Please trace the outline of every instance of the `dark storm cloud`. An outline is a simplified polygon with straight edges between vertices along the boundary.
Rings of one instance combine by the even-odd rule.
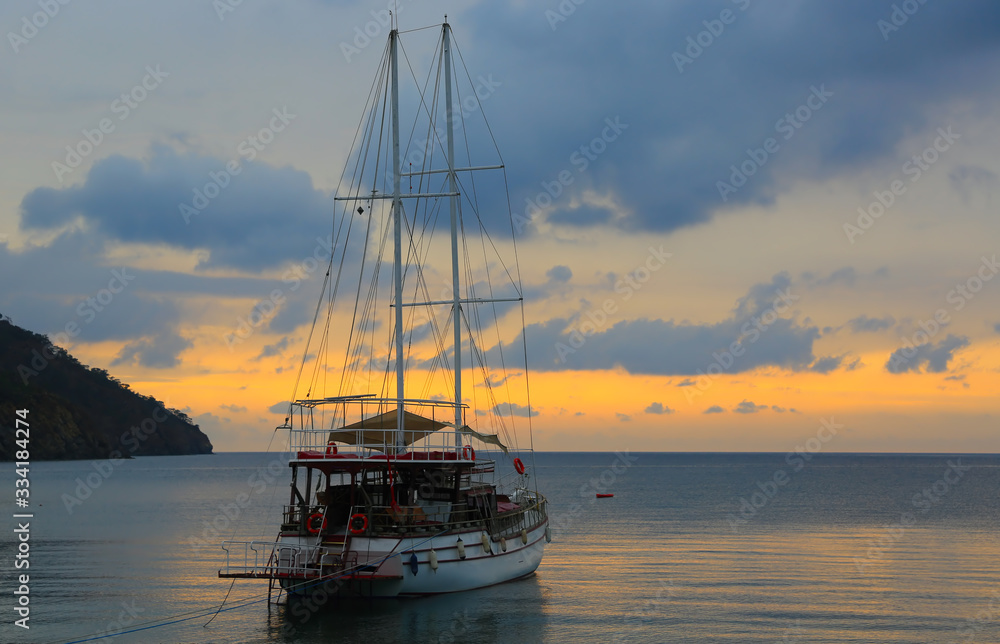
[[[282,354],[289,347],[289,337],[287,335],[277,342],[269,345],[265,345],[261,351],[252,361],[259,361],[265,358],[283,355]]]
[[[192,342],[173,333],[167,333],[153,340],[141,340],[125,344],[111,364],[113,366],[137,364],[144,367],[165,369],[172,368],[180,364],[179,354],[185,350],[194,346]]]
[[[546,272],[546,276],[550,282],[557,283],[564,283],[569,281],[572,277],[572,272],[569,267],[562,265],[553,266],[553,267]]]
[[[828,356],[817,359],[815,363],[810,366],[808,370],[823,374],[827,374],[833,371],[839,367],[845,356]]]
[[[747,414],[755,413],[769,409],[768,405],[758,405],[751,401],[747,400],[742,400],[732,411],[736,413]]]
[[[645,413],[650,414],[655,414],[659,415],[666,414],[671,414],[676,411],[660,402],[654,402],[645,408]]]
[[[124,265],[105,265],[97,256],[104,251],[96,240],[80,233],[69,232],[58,236],[48,247],[30,246],[18,252],[0,246],[0,273],[11,277],[0,282],[0,310],[12,316],[17,324],[39,333],[64,334],[56,343],[63,347],[73,342],[95,342],[107,340],[133,339],[171,333],[180,320],[181,312],[171,299],[149,291],[139,272]]]
[[[576,4],[564,21],[546,16],[546,10],[558,11],[556,3],[530,4],[484,3],[469,11],[480,29],[462,44],[470,68],[490,71],[504,82],[483,106],[507,148],[515,213],[524,213],[527,201],[543,193],[552,199],[556,222],[584,227],[608,221],[598,209],[570,210],[570,199],[588,188],[616,193],[629,214],[619,225],[629,229],[665,231],[708,220],[720,206],[772,203],[779,189],[797,179],[820,179],[894,158],[901,139],[916,130],[947,124],[927,121],[933,109],[962,97],[974,101],[996,94],[996,84],[981,82],[996,68],[1000,46],[1000,6],[987,0],[924,4],[895,32],[879,28],[879,21],[891,19],[892,3],[851,0],[835,3],[694,1],[644,4],[640,13],[606,3]],[[770,136],[781,146],[723,203],[717,182],[722,181]],[[679,70],[677,56],[727,8],[735,20]],[[817,87],[831,94],[800,126],[784,131],[779,121],[806,103]],[[590,146],[604,133],[605,119],[618,117],[629,126],[612,140]]]
[[[21,205],[21,228],[31,231],[59,228],[81,216],[92,233],[108,240],[166,245],[186,250],[205,249],[209,254],[200,267],[228,267],[257,271],[301,258],[304,246],[314,241],[316,233],[328,230],[333,204],[328,195],[314,189],[309,174],[290,168],[274,168],[261,163],[243,162],[238,174],[222,178],[230,161],[191,154],[181,155],[164,146],[154,146],[148,159],[140,160],[114,155],[94,163],[82,184],[61,188],[38,187],[25,196]],[[193,207],[205,204],[198,213],[184,217],[182,206]],[[216,197],[200,201],[195,192]]]
[[[892,353],[885,366],[890,373],[898,374],[909,372],[920,372],[921,366],[926,365],[926,372],[938,373],[947,371],[949,363],[957,350],[969,346],[970,342],[968,337],[950,334],[937,345],[930,343],[914,346],[908,346],[898,349]]]
[[[786,316],[797,297],[791,290],[787,274],[777,274],[770,283],[752,286],[747,295],[739,299],[730,318],[711,324],[693,324],[651,319],[622,320],[599,328],[584,314],[574,320],[556,319],[527,326],[525,330],[529,352],[529,367],[539,371],[624,369],[632,374],[687,375],[703,374],[717,368],[720,372],[737,373],[768,365],[803,371],[814,361],[813,344],[819,336],[818,327],[802,325]],[[515,351],[514,346],[505,346],[504,351]],[[493,347],[489,354],[496,354],[498,347]],[[520,347],[520,339],[513,344]]]
[[[862,315],[848,321],[848,325],[853,333],[876,332],[890,328],[895,324],[895,319],[891,316],[886,316],[882,318],[872,318],[866,315]]]
[[[289,280],[242,277],[220,277],[133,268],[125,264],[107,264],[104,239],[76,230],[60,233],[48,246],[29,246],[16,252],[0,244],[0,274],[17,277],[0,281],[0,312],[11,316],[18,325],[49,336],[58,345],[68,347],[77,343],[108,341],[128,341],[115,359],[115,364],[134,364],[162,368],[174,366],[180,353],[191,345],[178,334],[178,328],[199,305],[187,297],[205,295],[221,298],[245,298],[253,301],[242,317],[246,318],[264,304],[278,311],[268,320],[267,329],[273,332],[278,326],[293,327],[306,321],[321,281],[320,272],[291,271]],[[231,321],[234,330],[240,324],[239,316],[234,315]]]

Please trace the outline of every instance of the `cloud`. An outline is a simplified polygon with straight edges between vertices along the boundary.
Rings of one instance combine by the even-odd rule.
[[[827,374],[839,367],[845,356],[828,356],[817,359],[809,368],[809,370],[815,372],[823,374]]]
[[[609,327],[585,336],[575,326],[580,320],[555,319],[527,326],[524,333],[533,349],[529,354],[529,367],[541,371],[582,370],[607,370],[620,367],[633,374],[693,375],[717,368],[729,373],[745,372],[765,365],[797,370],[806,369],[813,361],[813,343],[820,336],[816,326],[802,326],[792,319],[777,317],[776,311],[789,308],[782,298],[795,302],[796,296],[789,290],[790,280],[786,274],[778,274],[768,283],[758,284],[750,288],[747,295],[739,299],[730,317],[720,322],[699,325],[652,319],[622,320]],[[739,357],[730,352],[737,341],[741,343],[736,346]],[[498,347],[493,347],[489,353],[498,358]]]
[[[231,423],[231,419],[225,417],[221,417],[210,412],[207,412],[191,418],[194,422],[200,426],[207,429],[205,425],[218,428],[225,423]]]
[[[617,418],[619,422],[629,422],[632,420],[630,415],[621,413],[616,413],[616,418]]]
[[[919,373],[921,366],[926,364],[926,372],[931,373],[938,373],[946,371],[955,351],[968,346],[970,342],[968,337],[949,334],[946,338],[936,345],[928,343],[914,347],[902,347],[892,353],[885,366],[890,373],[897,374],[909,372]]]
[[[747,414],[756,413],[760,411],[768,409],[768,405],[757,405],[751,401],[747,400],[744,400],[736,406],[732,411],[736,413]]]
[[[553,283],[567,283],[572,277],[572,272],[569,267],[562,265],[553,266],[553,267],[546,272],[546,277],[548,277],[549,281]]]
[[[267,357],[280,356],[289,345],[290,338],[287,335],[276,343],[269,345],[265,345],[261,351],[252,361],[259,361]]]
[[[477,47],[465,57],[472,69],[491,69],[498,79],[518,79],[500,88],[487,105],[493,125],[500,131],[523,132],[523,148],[510,150],[514,211],[525,212],[527,200],[552,196],[555,221],[573,225],[618,225],[627,230],[669,231],[707,221],[729,206],[772,204],[782,187],[799,179],[819,180],[881,164],[898,167],[895,156],[901,141],[926,124],[928,113],[963,99],[973,104],[996,96],[996,87],[982,82],[1000,62],[1000,6],[985,0],[963,3],[960,11],[946,3],[922,3],[919,13],[886,42],[876,23],[889,18],[891,6],[860,0],[800,5],[792,13],[779,4],[751,3],[745,12],[733,7],[735,23],[687,65],[678,65],[675,58],[718,12],[717,6],[691,0],[645,6],[642,20],[609,4],[582,4],[565,22],[548,23],[531,3],[481,3],[468,12]],[[718,185],[770,136],[780,145],[735,194],[722,201]],[[776,122],[803,105],[816,87],[833,94],[786,138]],[[621,200],[616,219],[575,205],[590,191]],[[591,141],[600,140],[606,119],[617,117],[629,127],[592,149]],[[526,120],[524,108],[543,100],[548,109]],[[657,168],[656,190],[649,190],[649,168]],[[622,47],[620,34],[628,34],[629,47]],[[662,61],[651,71],[648,60]],[[502,60],[491,54],[507,51]]]
[[[723,413],[726,411],[722,407],[717,405],[713,405],[705,410],[703,413],[706,414],[710,414]]]
[[[179,354],[193,346],[191,341],[175,334],[165,334],[153,340],[144,339],[127,343],[112,361],[111,366],[128,365],[136,365],[158,369],[166,369],[175,367],[180,364]]]
[[[546,219],[547,223],[570,225],[583,227],[587,226],[602,225],[611,223],[615,217],[614,211],[606,207],[596,207],[581,204],[576,207],[559,209],[549,214]]]
[[[687,387],[696,385],[696,381],[690,378],[684,378],[681,382],[675,385],[677,387]]]
[[[856,270],[852,267],[844,267],[834,271],[826,277],[816,279],[813,285],[819,287],[831,286],[839,283],[848,286],[854,286],[858,276]]]
[[[984,193],[997,186],[999,177],[996,173],[984,167],[964,164],[960,164],[950,171],[948,177],[953,189],[961,195],[963,201],[968,202],[973,195]]]
[[[282,401],[272,405],[268,407],[268,411],[272,413],[279,414],[286,414],[289,410],[289,405],[288,401]]]
[[[674,413],[674,410],[666,406],[659,402],[652,402],[644,411],[648,414],[669,414]]]
[[[239,413],[246,412],[247,410],[246,406],[240,406],[229,404],[224,405],[220,405],[220,408],[229,411],[233,413]]]
[[[95,162],[82,184],[59,188],[39,187],[28,193],[21,202],[21,227],[29,232],[60,229],[81,217],[90,234],[113,242],[159,244],[190,251],[203,250],[209,251],[199,268],[227,267],[258,271],[300,259],[316,245],[316,232],[325,230],[333,208],[330,196],[314,188],[309,174],[290,168],[275,168],[259,162],[244,162],[240,173],[232,177],[202,211],[185,222],[179,206],[192,204],[196,192],[212,182],[210,173],[223,172],[228,160],[192,154],[179,154],[164,145],[155,145],[145,160],[114,155]]]
[[[529,413],[529,408],[516,403],[510,403],[504,402],[496,405],[489,411],[501,416],[507,416],[534,417],[539,415],[539,410],[531,408]]]
[[[996,323],[993,328],[996,333],[1000,334],[1000,323]]]
[[[891,316],[886,316],[882,318],[872,318],[864,314],[848,321],[848,325],[853,333],[878,332],[892,327],[895,323],[895,319]]]

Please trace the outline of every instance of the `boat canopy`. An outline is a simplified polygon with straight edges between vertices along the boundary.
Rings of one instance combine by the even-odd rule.
[[[508,447],[504,445],[496,434],[489,434],[481,433],[471,429],[468,425],[464,425],[458,430],[463,434],[474,437],[485,443],[496,445],[506,454],[508,453]]]
[[[397,410],[393,409],[382,414],[362,420],[330,432],[329,440],[354,445],[390,445],[395,443],[395,435],[399,425],[397,418]],[[446,424],[403,410],[403,445],[408,446],[446,426]]]

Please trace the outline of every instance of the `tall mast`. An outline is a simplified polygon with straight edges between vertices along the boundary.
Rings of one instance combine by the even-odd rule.
[[[397,428],[394,451],[399,449],[404,443],[404,412],[403,408],[404,390],[403,322],[402,265],[402,220],[400,144],[399,135],[399,114],[397,49],[398,31],[394,28],[390,33],[391,99],[391,116],[393,159],[393,191],[392,210],[394,230],[394,294],[396,371],[397,391]]]
[[[454,364],[455,402],[455,445],[460,446],[462,442],[459,429],[462,425],[462,406],[461,349],[461,315],[458,238],[458,196],[449,197],[450,211],[452,266],[453,290]],[[449,192],[457,193],[457,185],[454,162],[454,114],[452,98],[452,85],[450,43],[450,28],[446,16],[443,28],[443,50],[444,58],[447,152],[447,157],[449,184]]]

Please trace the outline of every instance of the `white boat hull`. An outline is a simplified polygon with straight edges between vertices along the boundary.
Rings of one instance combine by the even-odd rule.
[[[546,539],[546,522],[527,532],[526,544],[518,534],[506,540],[506,552],[500,541],[489,541],[489,549],[484,549],[479,531],[425,537],[387,538],[352,538],[346,556],[349,560],[357,553],[357,564],[341,572],[327,575],[325,579],[298,580],[282,579],[282,587],[292,595],[307,596],[320,593],[351,597],[388,597],[415,596],[455,592],[491,586],[527,576],[536,570],[542,558]],[[465,548],[465,559],[460,558],[457,546],[460,535]],[[297,545],[297,537],[281,541],[282,545]],[[415,573],[410,561],[414,553],[417,561]],[[437,559],[436,570],[432,564],[432,549]]]

